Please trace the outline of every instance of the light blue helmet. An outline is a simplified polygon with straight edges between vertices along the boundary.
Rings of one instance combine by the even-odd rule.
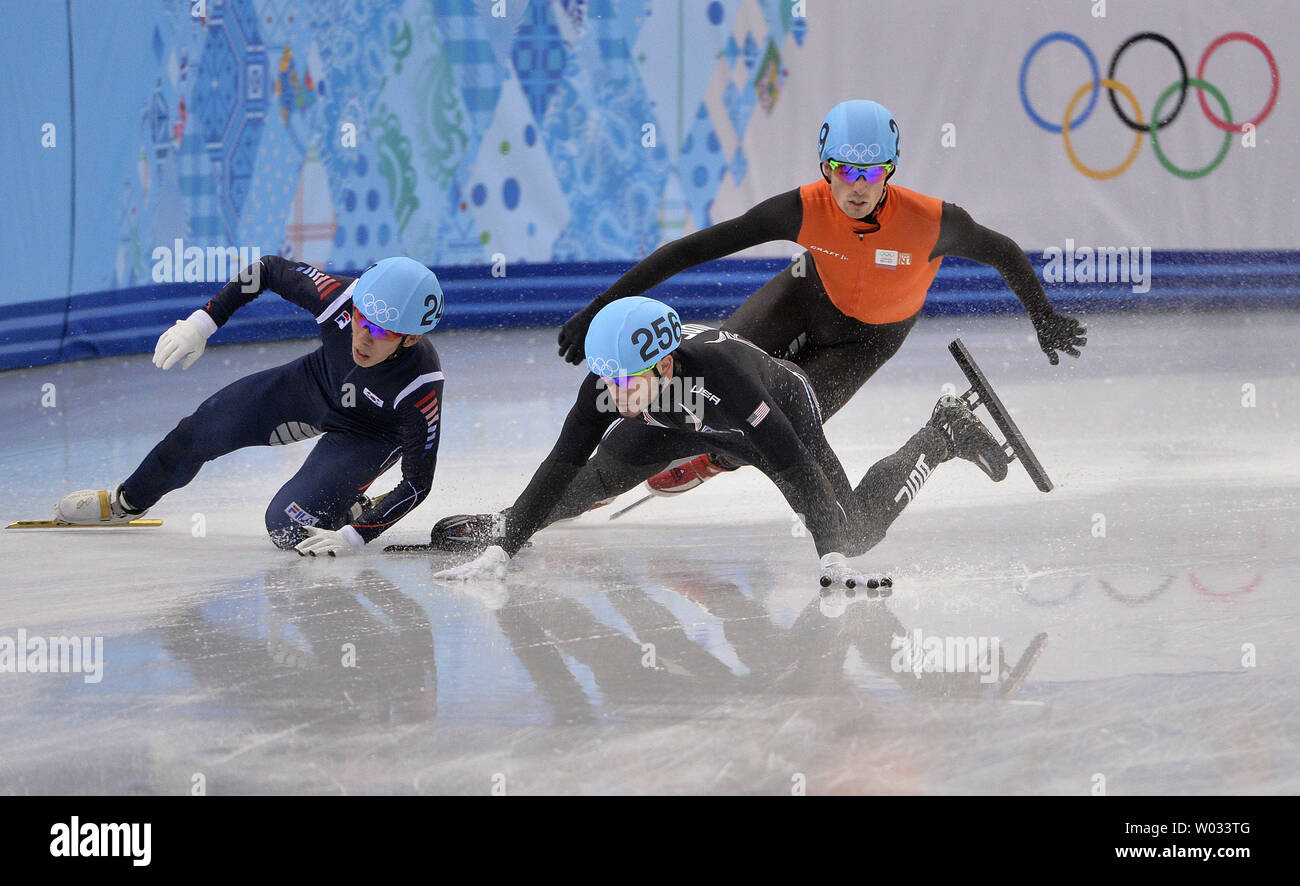
[[[818,144],[821,161],[833,160],[860,165],[865,165],[889,162],[896,164],[901,153],[898,124],[892,114],[877,102],[866,100],[852,100],[839,103],[827,113],[819,133]]]
[[[591,321],[585,339],[586,358],[589,369],[598,376],[621,378],[646,370],[677,348],[682,341],[680,320],[675,310],[663,303],[647,297],[636,296],[618,299],[603,307]]]
[[[374,324],[388,331],[414,335],[432,331],[441,318],[444,304],[444,295],[436,275],[421,263],[405,256],[384,258],[365,270],[355,284],[352,301],[355,308]]]

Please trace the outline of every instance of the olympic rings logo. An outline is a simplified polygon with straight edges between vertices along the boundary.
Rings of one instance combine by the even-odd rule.
[[[367,292],[362,299],[362,308],[367,318],[382,327],[386,324],[397,320],[399,311],[395,308],[389,307],[384,300],[375,298],[372,292]]]
[[[830,155],[839,161],[854,164],[867,164],[873,162],[882,155],[883,151],[882,147],[876,143],[868,145],[861,143],[850,145],[844,143]]]
[[[1079,37],[1067,32],[1052,32],[1039,39],[1027,52],[1020,69],[1019,88],[1022,105],[1033,122],[1046,131],[1062,135],[1066,151],[1073,166],[1084,175],[1099,180],[1112,178],[1125,172],[1138,156],[1143,134],[1150,133],[1153,151],[1163,167],[1176,176],[1191,180],[1207,175],[1223,162],[1231,145],[1233,134],[1256,126],[1269,116],[1275,105],[1280,87],[1279,69],[1272,53],[1262,40],[1246,32],[1225,33],[1210,43],[1200,58],[1195,77],[1189,77],[1183,55],[1168,37],[1149,31],[1132,35],[1118,47],[1111,59],[1106,78],[1100,77],[1097,61],[1091,50]],[[1218,89],[1202,78],[1210,55],[1223,45],[1234,41],[1242,41],[1258,49],[1267,61],[1271,75],[1271,92],[1263,110],[1252,119],[1241,123],[1234,123],[1227,101]],[[1092,81],[1083,85],[1068,102],[1061,125],[1053,124],[1041,117],[1031,106],[1025,87],[1029,68],[1036,54],[1046,45],[1057,41],[1072,44],[1084,53],[1092,73]],[[1120,165],[1108,170],[1099,170],[1088,167],[1079,160],[1070,141],[1070,132],[1084,123],[1093,111],[1100,87],[1106,87],[1111,105],[1121,122],[1136,133],[1134,143],[1127,157]],[[1203,114],[1216,127],[1225,132],[1223,144],[1213,160],[1201,169],[1182,169],[1171,162],[1160,147],[1158,132],[1171,124],[1183,108],[1189,86],[1195,88]],[[1159,43],[1174,55],[1182,77],[1161,93],[1152,109],[1152,122],[1146,123],[1136,97],[1128,87],[1114,79],[1118,61],[1127,49],[1143,40]],[[1115,91],[1121,92],[1132,107],[1135,119],[1130,119],[1120,107]],[[1222,119],[1213,113],[1205,97],[1207,91],[1213,96],[1223,113]],[[1179,98],[1168,115],[1162,118],[1160,113],[1176,91]],[[1090,92],[1088,103],[1078,117],[1073,117],[1075,109],[1085,94]]]
[[[600,376],[612,378],[621,377],[627,375],[616,358],[604,358],[589,355],[586,359],[590,371]]]

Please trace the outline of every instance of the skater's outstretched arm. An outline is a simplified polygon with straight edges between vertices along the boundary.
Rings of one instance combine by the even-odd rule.
[[[546,518],[600,443],[605,431],[618,417],[617,412],[600,410],[596,396],[601,382],[590,372],[582,385],[578,396],[567,416],[558,439],[506,516],[503,527],[504,535],[497,543],[512,557],[542,525]]]
[[[803,211],[799,190],[795,189],[765,200],[739,217],[718,223],[662,246],[625,273],[611,286],[565,323],[559,334],[560,355],[570,363],[579,364],[584,357],[584,339],[591,320],[600,309],[616,299],[641,294],[684,270],[734,253],[750,247],[775,240],[796,240],[802,223]]]
[[[273,255],[264,257],[233,276],[203,308],[180,320],[162,334],[156,346],[153,361],[160,369],[169,370],[178,363],[185,371],[203,354],[207,341],[237,309],[249,303],[264,291],[274,291],[287,300],[312,312],[320,323],[337,308],[353,278],[329,275],[305,263],[295,263]]]
[[[1086,344],[1085,329],[1076,319],[1056,312],[1045,292],[1032,264],[1024,252],[1011,238],[975,222],[966,210],[946,201],[943,206],[938,240],[930,255],[931,259],[951,255],[969,259],[996,268],[1025,307],[1038,334],[1040,345],[1054,366],[1059,362],[1057,350],[1079,357],[1079,348]]]
[[[354,278],[326,274],[307,263],[288,260],[276,255],[268,255],[242,270],[222,287],[219,293],[205,304],[204,310],[219,329],[236,310],[251,302],[264,292],[270,291],[318,316],[323,312],[328,315]]]
[[[598,407],[596,393],[599,382],[594,374],[589,373],[565,422],[559,438],[524,490],[494,530],[492,542],[474,561],[435,573],[434,579],[450,581],[467,581],[486,578],[504,579],[509,561],[539,528],[599,444],[606,428],[617,418],[617,413],[603,411]]]

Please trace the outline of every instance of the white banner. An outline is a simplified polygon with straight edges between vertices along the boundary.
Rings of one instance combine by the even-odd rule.
[[[966,3],[936,0],[889,3],[806,1],[809,26],[801,50],[784,54],[790,71],[772,115],[754,114],[742,141],[750,171],[738,186],[725,178],[711,208],[714,221],[734,216],[765,197],[816,178],[815,141],[822,117],[836,101],[871,98],[890,108],[900,122],[902,157],[894,182],[961,205],[978,221],[1014,237],[1025,249],[1063,248],[1066,238],[1088,245],[1199,249],[1279,249],[1300,247],[1300,210],[1295,185],[1300,128],[1292,91],[1300,76],[1300,9],[1292,0],[1107,2],[1103,0],[982,0]],[[1155,137],[1129,127],[1112,106],[1108,90],[1091,85],[1113,73],[1115,80],[1131,92],[1147,125],[1159,98],[1168,91]],[[1179,56],[1188,76],[1216,88],[1232,113],[1230,126],[1218,97],[1189,85],[1184,96]],[[1060,130],[1072,98],[1079,92],[1071,117],[1072,161]],[[1123,89],[1115,88],[1120,111],[1135,124],[1138,117]],[[1191,179],[1170,170],[1195,171],[1210,166],[1208,173]],[[780,255],[790,250],[768,246],[751,254]],[[1084,169],[1111,174],[1101,179],[1085,175]]]

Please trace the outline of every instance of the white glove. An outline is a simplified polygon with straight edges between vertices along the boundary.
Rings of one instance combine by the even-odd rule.
[[[889,596],[892,592],[892,580],[889,576],[866,575],[851,567],[842,553],[832,552],[822,556],[820,563],[822,569],[820,583],[823,588],[828,588],[834,585],[841,585],[854,593],[859,586],[866,588],[868,597]]]
[[[181,370],[187,370],[203,353],[207,340],[217,329],[215,322],[207,312],[201,309],[196,311],[187,318],[178,321],[161,335],[156,345],[153,362],[156,367],[167,371],[182,359]]]
[[[485,549],[475,560],[457,567],[449,568],[434,574],[433,579],[448,581],[467,581],[485,579],[503,580],[510,557],[501,546],[493,545]]]
[[[362,550],[365,542],[352,526],[348,525],[337,531],[319,528],[314,526],[306,527],[308,537],[294,547],[301,556],[337,556],[348,555]]]

